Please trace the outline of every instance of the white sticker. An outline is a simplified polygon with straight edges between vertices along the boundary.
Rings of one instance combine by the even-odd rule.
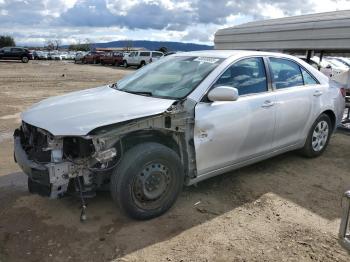
[[[192,61],[194,61],[203,63],[203,62],[207,63],[211,63],[212,64],[217,62],[218,60],[219,62],[219,59],[208,57],[197,57],[197,58]]]

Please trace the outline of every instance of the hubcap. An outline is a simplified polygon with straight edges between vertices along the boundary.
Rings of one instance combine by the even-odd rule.
[[[320,121],[316,126],[313,133],[312,140],[312,146],[313,150],[317,152],[322,150],[324,147],[328,139],[329,131],[329,127],[327,122],[325,121]]]
[[[171,181],[170,171],[166,166],[160,163],[150,163],[145,166],[141,172],[137,175],[135,180],[133,184],[133,194],[135,199],[139,203],[144,207],[148,204],[151,204],[163,198],[166,193]]]

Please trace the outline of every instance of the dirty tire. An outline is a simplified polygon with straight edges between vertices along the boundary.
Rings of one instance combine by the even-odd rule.
[[[182,188],[184,181],[184,174],[182,165],[179,157],[174,151],[167,147],[157,143],[143,143],[132,148],[126,152],[119,166],[114,171],[111,177],[111,194],[114,201],[118,204],[122,211],[132,218],[142,220],[150,219],[161,215],[167,211],[175,202]],[[148,192],[150,182],[154,182],[154,178],[159,185],[151,184],[151,190]]]
[[[21,59],[22,63],[28,63],[29,62],[29,58],[25,56],[24,55]]]
[[[303,156],[311,158],[318,157],[324,152],[328,145],[332,131],[332,126],[331,121],[328,115],[324,114],[321,114],[314,123],[310,129],[307,139],[304,146],[301,150],[300,152]],[[320,133],[319,130],[320,132],[320,127],[323,129],[327,128],[327,132],[321,132],[324,135],[320,135],[321,139],[321,143],[317,143],[317,137],[316,139],[315,134]],[[323,146],[318,146],[318,145],[322,145]]]

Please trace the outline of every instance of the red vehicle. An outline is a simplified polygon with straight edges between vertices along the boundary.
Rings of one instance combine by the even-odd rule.
[[[123,64],[123,53],[119,52],[108,52],[110,53],[106,53],[100,57],[100,60],[102,65],[106,64],[113,65],[118,65],[118,66]]]
[[[94,51],[93,52],[89,52],[88,54],[83,57],[82,62],[82,63],[87,64],[87,63],[91,63],[95,64],[100,63],[100,59],[103,54],[104,56],[104,52]]]

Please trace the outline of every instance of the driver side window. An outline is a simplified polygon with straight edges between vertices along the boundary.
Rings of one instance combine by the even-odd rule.
[[[245,95],[266,92],[268,91],[267,79],[265,69],[264,62],[261,57],[255,57],[251,58],[248,58],[238,61],[225,71],[217,81],[214,86],[230,86],[238,89],[239,95]]]

